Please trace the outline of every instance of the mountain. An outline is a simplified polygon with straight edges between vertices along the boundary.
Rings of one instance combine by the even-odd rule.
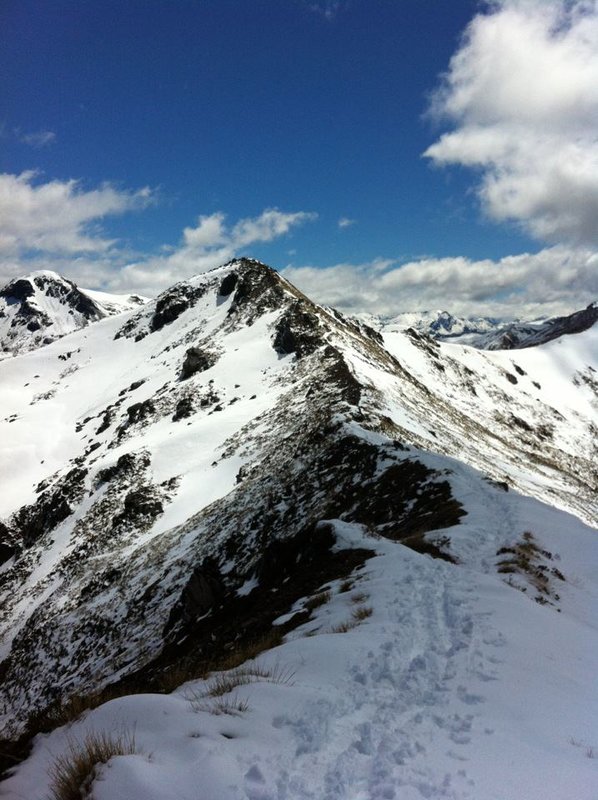
[[[437,310],[435,311],[424,311],[404,312],[392,317],[377,317],[373,315],[363,316],[364,320],[377,329],[390,332],[394,332],[410,328],[433,337],[438,338],[475,334],[482,334],[491,333],[502,328],[503,324],[499,320],[483,317],[456,317],[446,311]]]
[[[524,322],[520,321],[506,322],[490,318],[479,317],[461,318],[452,316],[449,312],[441,311],[404,312],[392,318],[376,317],[372,315],[363,316],[364,320],[381,332],[392,333],[410,328],[439,340],[464,344],[484,350],[505,350],[526,348],[546,343],[562,336],[583,332],[594,325],[598,319],[598,304],[592,303],[587,308],[565,316]]]
[[[33,752],[0,786],[0,797],[42,800],[52,788],[57,765],[100,736],[122,731],[116,752],[129,752],[95,773],[92,759],[84,779],[93,782],[94,797],[161,800],[185,797],[244,798],[530,798],[593,797],[598,707],[592,687],[598,658],[596,496],[597,328],[512,353],[438,343],[412,329],[381,332],[314,303],[265,264],[240,259],[174,286],[139,309],[105,318],[41,348],[5,361],[0,372],[0,406],[4,415],[0,455],[0,698],[5,733],[0,748],[7,766],[26,755],[34,733]]]
[[[81,289],[72,282],[51,271],[38,271],[11,281],[0,290],[0,356],[13,355],[46,345],[67,334],[84,327],[107,316],[124,312],[143,304],[146,300],[136,295],[114,296],[104,293]]]
[[[578,334],[591,328],[598,320],[598,304],[592,303],[586,308],[568,315],[530,323],[512,323],[492,332],[478,336],[473,336],[461,341],[482,349],[493,350],[506,349],[506,350],[526,348],[544,344],[565,335]]]

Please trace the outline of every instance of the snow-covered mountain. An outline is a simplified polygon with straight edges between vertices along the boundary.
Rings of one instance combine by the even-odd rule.
[[[598,303],[592,303],[586,308],[568,315],[527,323],[517,322],[503,326],[497,330],[485,334],[463,337],[460,341],[482,349],[493,350],[504,349],[508,350],[532,347],[549,342],[562,336],[580,333],[590,328],[598,322]]]
[[[473,334],[488,334],[499,330],[505,325],[500,320],[484,317],[457,317],[444,310],[435,310],[433,311],[425,311],[403,312],[393,317],[378,317],[374,315],[359,315],[363,320],[377,329],[390,332],[396,332],[411,328],[421,333],[437,338],[441,338]]]
[[[519,320],[508,322],[490,318],[480,317],[458,318],[445,311],[404,312],[392,318],[378,317],[371,315],[360,315],[362,319],[381,332],[392,333],[410,328],[438,340],[468,345],[485,350],[503,350],[520,349],[546,343],[563,335],[579,333],[593,326],[598,320],[598,304],[592,303],[586,308],[566,316],[539,319],[526,322]]]
[[[34,272],[11,281],[0,290],[0,357],[21,353],[48,344],[65,335],[106,317],[136,308],[145,303],[147,299],[134,295],[113,295],[79,288],[72,282],[51,271]]]
[[[438,343],[412,329],[380,331],[313,303],[268,266],[242,259],[174,286],[138,310],[98,321],[45,347],[3,362],[0,379],[3,430],[0,446],[0,694],[5,732],[0,752],[22,758],[32,733],[51,730],[87,707],[99,706],[69,727],[36,738],[32,755],[0,787],[1,797],[46,799],[56,758],[69,755],[92,732],[135,731],[135,744],[95,775],[93,798],[164,800],[201,796],[209,799],[406,798],[590,800],[595,789],[598,706],[593,679],[598,662],[597,411],[598,327],[513,353]]]

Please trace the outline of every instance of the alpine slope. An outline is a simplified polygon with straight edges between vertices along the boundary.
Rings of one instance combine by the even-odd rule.
[[[5,772],[0,798],[60,799],[57,777],[86,751],[89,760],[76,791],[95,800],[339,800],[447,798],[454,800],[596,800],[598,781],[598,669],[597,326],[522,349],[486,351],[437,341],[413,328],[381,331],[312,302],[266,264],[240,259],[172,287],[153,301],[70,332],[57,340],[2,361],[0,386],[3,431],[0,443],[0,694]],[[101,737],[111,739],[113,752],[92,756]]]

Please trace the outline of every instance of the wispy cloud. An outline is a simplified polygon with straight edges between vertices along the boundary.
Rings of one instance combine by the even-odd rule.
[[[341,0],[318,0],[318,2],[310,2],[306,2],[306,7],[311,11],[321,16],[330,21],[334,20],[339,12],[343,10],[347,5],[347,0],[343,1]]]
[[[337,223],[338,227],[342,229],[345,228],[352,226],[356,224],[357,220],[346,217],[341,217],[338,221]]]
[[[484,210],[495,221],[516,221],[540,241],[598,244],[598,1],[592,0],[497,0],[488,3],[488,10],[474,17],[433,101],[431,112],[439,119],[448,120],[453,125],[424,154],[438,165],[458,164],[477,169],[481,176],[478,191]]]
[[[22,142],[34,148],[39,149],[54,143],[56,139],[56,133],[49,130],[42,130],[42,131],[27,133],[23,133],[17,132],[17,138]]]

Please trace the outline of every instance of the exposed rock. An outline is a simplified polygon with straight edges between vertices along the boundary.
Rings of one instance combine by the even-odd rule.
[[[192,399],[191,397],[182,397],[177,403],[172,419],[174,422],[190,417],[195,411]]]
[[[115,528],[123,524],[135,526],[139,526],[141,522],[145,522],[148,520],[153,520],[163,513],[163,504],[161,499],[152,486],[142,486],[131,491],[126,495],[122,512],[115,516],[113,522],[113,527]]]
[[[138,402],[133,404],[126,409],[128,417],[128,424],[134,424],[142,421],[154,415],[156,410],[154,403],[151,399],[147,399],[144,401]]]
[[[186,380],[196,373],[204,371],[210,368],[217,362],[218,358],[215,354],[197,346],[189,348],[186,352],[181,371],[181,380]]]
[[[81,468],[74,468],[52,486],[41,493],[34,504],[22,507],[12,518],[11,523],[25,547],[29,547],[45,534],[53,529],[71,514],[84,495],[84,480],[88,470]]]
[[[300,303],[295,303],[280,319],[277,324],[273,344],[274,349],[282,355],[294,353],[300,358],[311,354],[323,344],[322,335],[320,331],[317,316],[302,309]]]
[[[152,333],[160,330],[166,325],[170,324],[180,317],[180,315],[193,306],[204,293],[204,287],[194,287],[186,283],[179,283],[169,289],[158,297],[153,315],[150,320],[150,329]]]
[[[225,297],[230,295],[234,290],[236,286],[238,281],[238,277],[235,272],[231,272],[224,278],[221,284],[218,292],[219,296]]]
[[[0,566],[6,562],[11,558],[18,553],[18,547],[15,535],[4,523],[0,521]]]

